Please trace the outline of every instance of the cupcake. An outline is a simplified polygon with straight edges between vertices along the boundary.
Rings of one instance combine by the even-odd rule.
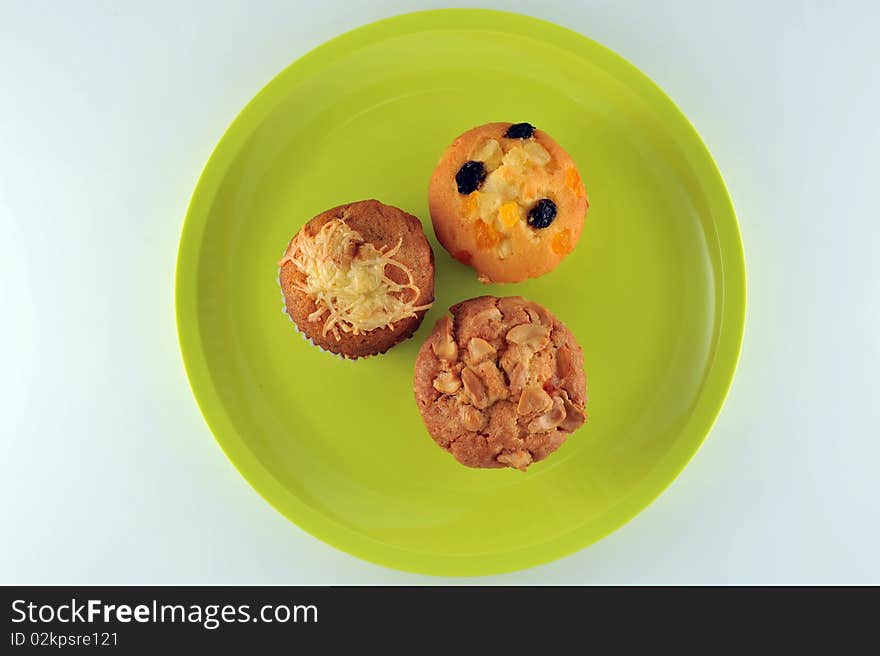
[[[418,407],[426,427],[434,441],[464,465],[477,468],[511,467],[524,471],[534,462],[542,460],[560,447],[585,420],[586,389],[582,351],[571,332],[544,307],[519,297],[502,298],[484,296],[459,303],[450,308],[451,316],[442,316],[419,351],[414,371],[414,391]]]
[[[291,240],[280,262],[279,279],[287,312],[301,333],[317,346],[327,351],[352,359],[383,353],[415,332],[433,301],[434,258],[419,219],[397,208],[372,200],[364,200],[330,209],[311,219]]]
[[[470,130],[458,137],[444,152],[433,174],[429,188],[429,206],[434,229],[438,239],[454,258],[473,267],[482,282],[516,282],[542,275],[552,270],[575,248],[581,233],[586,212],[589,205],[585,189],[574,161],[548,134],[527,123],[490,123]]]

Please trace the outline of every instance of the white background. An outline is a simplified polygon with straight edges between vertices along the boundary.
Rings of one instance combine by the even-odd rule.
[[[0,583],[407,583],[451,581],[395,572],[357,560],[312,538],[278,514],[247,485],[217,447],[192,398],[179,356],[173,311],[173,278],[178,237],[190,195],[212,149],[241,107],[283,67],[327,38],[383,16],[446,5],[441,2],[326,0],[315,2],[0,2],[0,541]],[[629,525],[587,550],[545,566],[479,581],[493,583],[665,583],[880,582],[880,372],[880,90],[879,3],[578,1],[481,2],[537,16],[583,32],[631,60],[668,92],[700,131],[726,179],[742,225],[749,279],[748,321],[741,363],[726,406],[701,451],[667,492]]]

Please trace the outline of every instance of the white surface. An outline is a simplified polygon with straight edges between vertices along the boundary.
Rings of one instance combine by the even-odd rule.
[[[0,2],[0,345],[1,475],[0,583],[404,583],[449,581],[396,572],[359,561],[312,538],[271,509],[243,480],[217,447],[192,399],[178,353],[172,303],[176,247],[189,196],[213,147],[239,109],[276,73],[307,50],[343,31],[384,16],[445,5],[441,2],[326,0],[311,2]],[[880,171],[878,3],[838,3],[846,8],[815,10],[795,2],[585,2],[539,1],[482,4],[539,16],[589,35],[633,61],[671,95],[700,131],[723,172],[740,216],[749,273],[749,319],[740,367],[726,406],[705,446],[671,488],[636,520],[598,544],[553,564],[481,582],[570,583],[880,582],[880,404],[877,381],[880,364]]]

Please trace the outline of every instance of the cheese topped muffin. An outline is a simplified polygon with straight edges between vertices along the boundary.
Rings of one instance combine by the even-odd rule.
[[[490,123],[465,132],[444,152],[433,174],[429,188],[429,207],[437,238],[454,258],[473,267],[482,282],[515,282],[539,276],[552,270],[574,249],[580,236],[589,202],[578,169],[571,157],[546,133],[527,123]]]
[[[351,359],[381,353],[414,333],[433,300],[434,268],[433,253],[417,218],[398,209],[371,199],[337,207],[326,211],[310,220],[291,240],[281,261],[279,278],[287,312],[304,336],[323,349]]]

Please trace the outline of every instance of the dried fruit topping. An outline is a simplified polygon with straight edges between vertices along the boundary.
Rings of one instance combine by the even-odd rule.
[[[488,249],[493,247],[501,241],[501,236],[493,226],[480,219],[478,219],[474,224],[475,238],[477,247],[481,249]]]
[[[485,179],[487,174],[484,164],[478,161],[469,161],[464,163],[455,176],[458,192],[463,195],[470,194],[479,188]]]
[[[551,244],[553,252],[559,255],[564,255],[570,252],[571,248],[569,232],[568,230],[562,230],[553,237]]]
[[[491,139],[483,144],[473,155],[474,160],[483,162],[487,171],[494,171],[501,163],[503,155],[503,151],[498,141]]]
[[[577,170],[573,167],[566,169],[564,184],[574,192],[579,192],[580,182],[580,178]]]
[[[527,122],[525,123],[517,123],[510,126],[503,136],[514,139],[526,139],[530,138],[534,135],[535,127]]]
[[[503,201],[503,197],[499,193],[489,192],[490,184],[498,176],[490,176],[480,192],[476,194],[478,197],[476,201],[477,215],[484,217],[489,217],[496,212]]]
[[[498,204],[496,207],[502,203],[516,198],[520,195],[520,191],[518,181],[514,179],[507,167],[509,154],[505,156],[504,165],[505,166],[492,175],[488,176],[481,190],[481,195],[492,195]],[[513,149],[509,152],[517,151],[521,151],[521,149]]]
[[[510,227],[517,223],[521,219],[521,214],[519,206],[516,202],[507,202],[499,208],[499,217],[504,225]]]
[[[478,199],[481,193],[474,191],[463,198],[461,206],[462,207],[462,211],[466,216],[475,213],[478,209]]]
[[[542,145],[535,141],[529,141],[524,146],[524,150],[530,160],[534,162],[540,166],[544,166],[550,162],[551,156],[547,150]]]
[[[557,210],[555,203],[549,199],[543,198],[536,203],[529,212],[527,221],[530,226],[537,229],[542,229],[547,227],[552,223],[556,216]]]
[[[527,152],[522,147],[514,146],[504,155],[503,160],[504,169],[501,170],[508,175],[515,174],[520,176],[524,174],[527,170],[531,161]]]

